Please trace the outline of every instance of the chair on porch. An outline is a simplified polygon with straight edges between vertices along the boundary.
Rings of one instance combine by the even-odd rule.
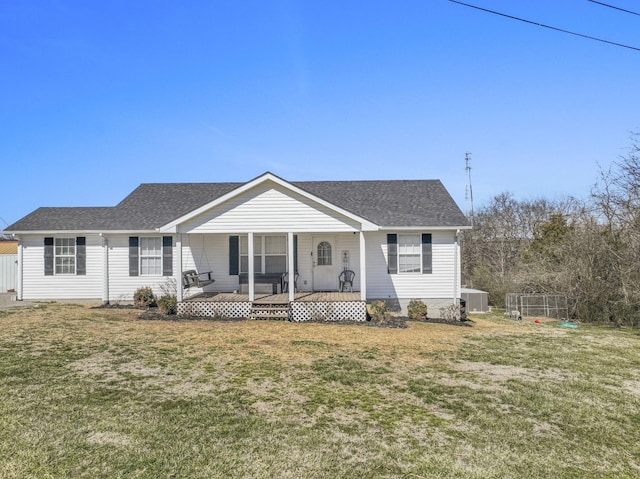
[[[348,288],[349,292],[353,292],[353,281],[355,277],[355,272],[351,270],[345,270],[340,273],[339,278],[339,292],[344,292],[345,288]]]
[[[281,283],[282,283],[281,290],[283,293],[289,291],[289,274],[290,273],[287,272],[283,273]],[[298,291],[297,290],[297,280],[299,276],[300,275],[296,272],[294,275],[294,292]]]

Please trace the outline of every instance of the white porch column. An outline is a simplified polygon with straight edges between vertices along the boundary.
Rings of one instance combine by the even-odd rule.
[[[18,255],[17,278],[17,283],[16,300],[21,301],[23,300],[23,243],[22,239],[18,236]]]
[[[461,271],[460,270],[460,261],[459,238],[459,230],[456,230],[454,238],[454,270],[453,293],[453,305],[459,305],[459,299],[460,295],[459,291],[460,285],[460,281],[459,279]]]
[[[248,235],[248,281],[249,297],[249,301],[253,302],[255,299],[255,289],[254,266],[254,236],[253,232],[249,232]]]
[[[183,266],[182,265],[183,261],[182,242],[182,234],[178,233],[176,236],[176,268],[174,272],[174,277],[176,281],[176,297],[178,302],[183,301],[182,273]]]
[[[103,289],[102,298],[103,304],[109,304],[110,300],[109,297],[109,255],[108,248],[109,246],[108,239],[105,235],[101,233],[103,256]]]
[[[289,302],[293,302],[295,299],[295,286],[294,253],[294,236],[293,232],[288,232],[288,238],[287,245],[288,249],[287,254],[288,260],[288,264],[289,298]]]
[[[361,300],[366,301],[367,296],[366,285],[366,245],[364,233],[362,230],[359,234],[360,246],[360,282]]]

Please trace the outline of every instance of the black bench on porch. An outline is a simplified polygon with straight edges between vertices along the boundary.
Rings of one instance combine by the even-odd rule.
[[[272,294],[278,294],[278,287],[279,285],[282,292],[282,281],[283,273],[255,273],[254,276],[254,284],[272,284]],[[239,285],[249,284],[249,280],[248,273],[239,273]]]

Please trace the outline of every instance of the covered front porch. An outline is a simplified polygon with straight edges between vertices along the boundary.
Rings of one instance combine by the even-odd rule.
[[[367,320],[366,301],[362,300],[359,292],[288,292],[275,294],[255,294],[252,299],[249,294],[237,293],[202,293],[179,302],[178,307],[178,315],[187,316],[225,318],[268,319],[288,320],[297,322],[308,321],[363,321]]]
[[[178,284],[182,284],[182,272],[193,270],[199,274],[206,273],[209,283],[200,288],[178,288],[179,315],[289,319],[299,321],[319,319],[328,320],[365,320],[367,291],[367,251],[365,234],[379,230],[376,224],[271,174],[266,174],[223,195],[164,226],[161,232],[174,234],[176,255],[173,273]],[[345,270],[349,272],[348,289],[342,275]],[[328,296],[324,292],[341,294]]]
[[[183,286],[178,292],[178,301],[192,299],[201,293],[212,293],[209,297],[220,303],[230,297],[232,302],[259,301],[268,294],[281,303],[297,302],[311,294],[349,292],[349,299],[366,300],[366,282],[365,237],[363,232],[285,232],[266,232],[258,234],[196,233],[178,233],[176,240],[176,257],[175,281]],[[185,274],[198,275],[202,282],[185,281]],[[351,275],[342,275],[346,271],[350,271]],[[320,296],[310,296],[317,301]]]

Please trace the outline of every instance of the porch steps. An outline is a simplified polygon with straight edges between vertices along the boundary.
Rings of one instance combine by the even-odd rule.
[[[262,320],[289,320],[290,312],[290,308],[289,303],[253,303],[249,315],[249,319]]]

